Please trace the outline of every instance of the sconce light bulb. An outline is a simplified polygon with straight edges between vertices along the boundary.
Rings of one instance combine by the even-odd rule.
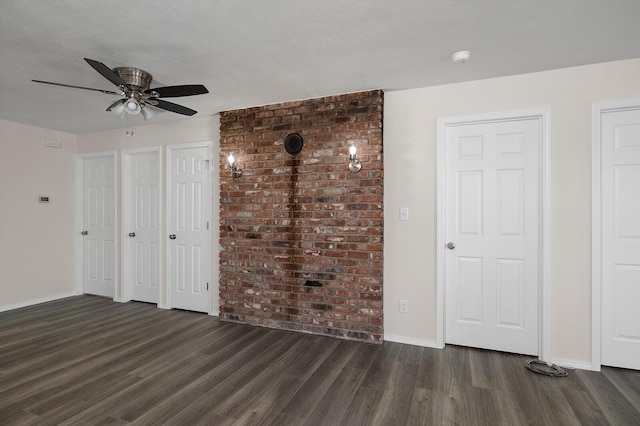
[[[233,167],[234,163],[235,163],[235,159],[233,155],[234,154],[230,154],[228,157],[228,162],[231,167]]]
[[[356,155],[357,149],[355,145],[351,145],[349,149],[349,159],[350,161],[349,166],[349,170],[352,172],[357,172],[361,170],[362,165],[360,161],[356,159]]]

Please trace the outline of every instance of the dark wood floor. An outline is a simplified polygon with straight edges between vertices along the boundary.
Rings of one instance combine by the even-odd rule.
[[[161,310],[152,305],[134,302],[122,304],[84,295],[0,314],[0,424],[141,424],[282,425],[475,425],[597,425],[640,425],[640,372],[608,368],[599,373],[575,370],[566,378],[551,378],[529,372],[524,366],[528,357],[450,346],[444,351],[394,343],[376,346],[321,337],[220,322],[217,318],[189,312]]]

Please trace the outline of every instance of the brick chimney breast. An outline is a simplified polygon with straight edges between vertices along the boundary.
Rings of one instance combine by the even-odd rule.
[[[224,320],[280,329],[292,330],[372,343],[381,343],[383,332],[382,296],[383,282],[383,147],[382,140],[383,94],[381,90],[369,91],[221,112],[220,125],[220,318]],[[358,174],[349,172],[349,148],[355,144],[362,169]],[[243,172],[240,178],[232,177],[225,158],[232,152]]]

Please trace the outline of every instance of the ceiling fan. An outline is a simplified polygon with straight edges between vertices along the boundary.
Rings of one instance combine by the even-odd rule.
[[[154,107],[164,110],[188,116],[194,115],[198,111],[161,99],[166,98],[190,96],[209,93],[204,85],[182,85],[151,88],[152,75],[141,69],[130,67],[118,67],[111,69],[101,62],[92,59],[84,58],[86,62],[104,77],[117,86],[119,92],[38,80],[31,80],[34,82],[101,92],[106,94],[122,96],[122,98],[111,104],[107,109],[123,117],[127,114],[133,115],[142,114],[145,120],[156,114],[148,107]]]

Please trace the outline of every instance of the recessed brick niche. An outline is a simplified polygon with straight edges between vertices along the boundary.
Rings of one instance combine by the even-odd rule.
[[[381,343],[383,332],[382,296],[383,286],[383,168],[382,135],[383,91],[370,91],[222,112],[220,120],[220,188],[220,318],[224,320],[376,343]],[[284,146],[285,137],[296,132],[304,138],[303,150],[295,155],[288,154]],[[350,145],[357,146],[357,157],[362,163],[362,170],[356,174],[348,171]],[[233,178],[226,159],[231,152],[242,171],[242,178]]]

